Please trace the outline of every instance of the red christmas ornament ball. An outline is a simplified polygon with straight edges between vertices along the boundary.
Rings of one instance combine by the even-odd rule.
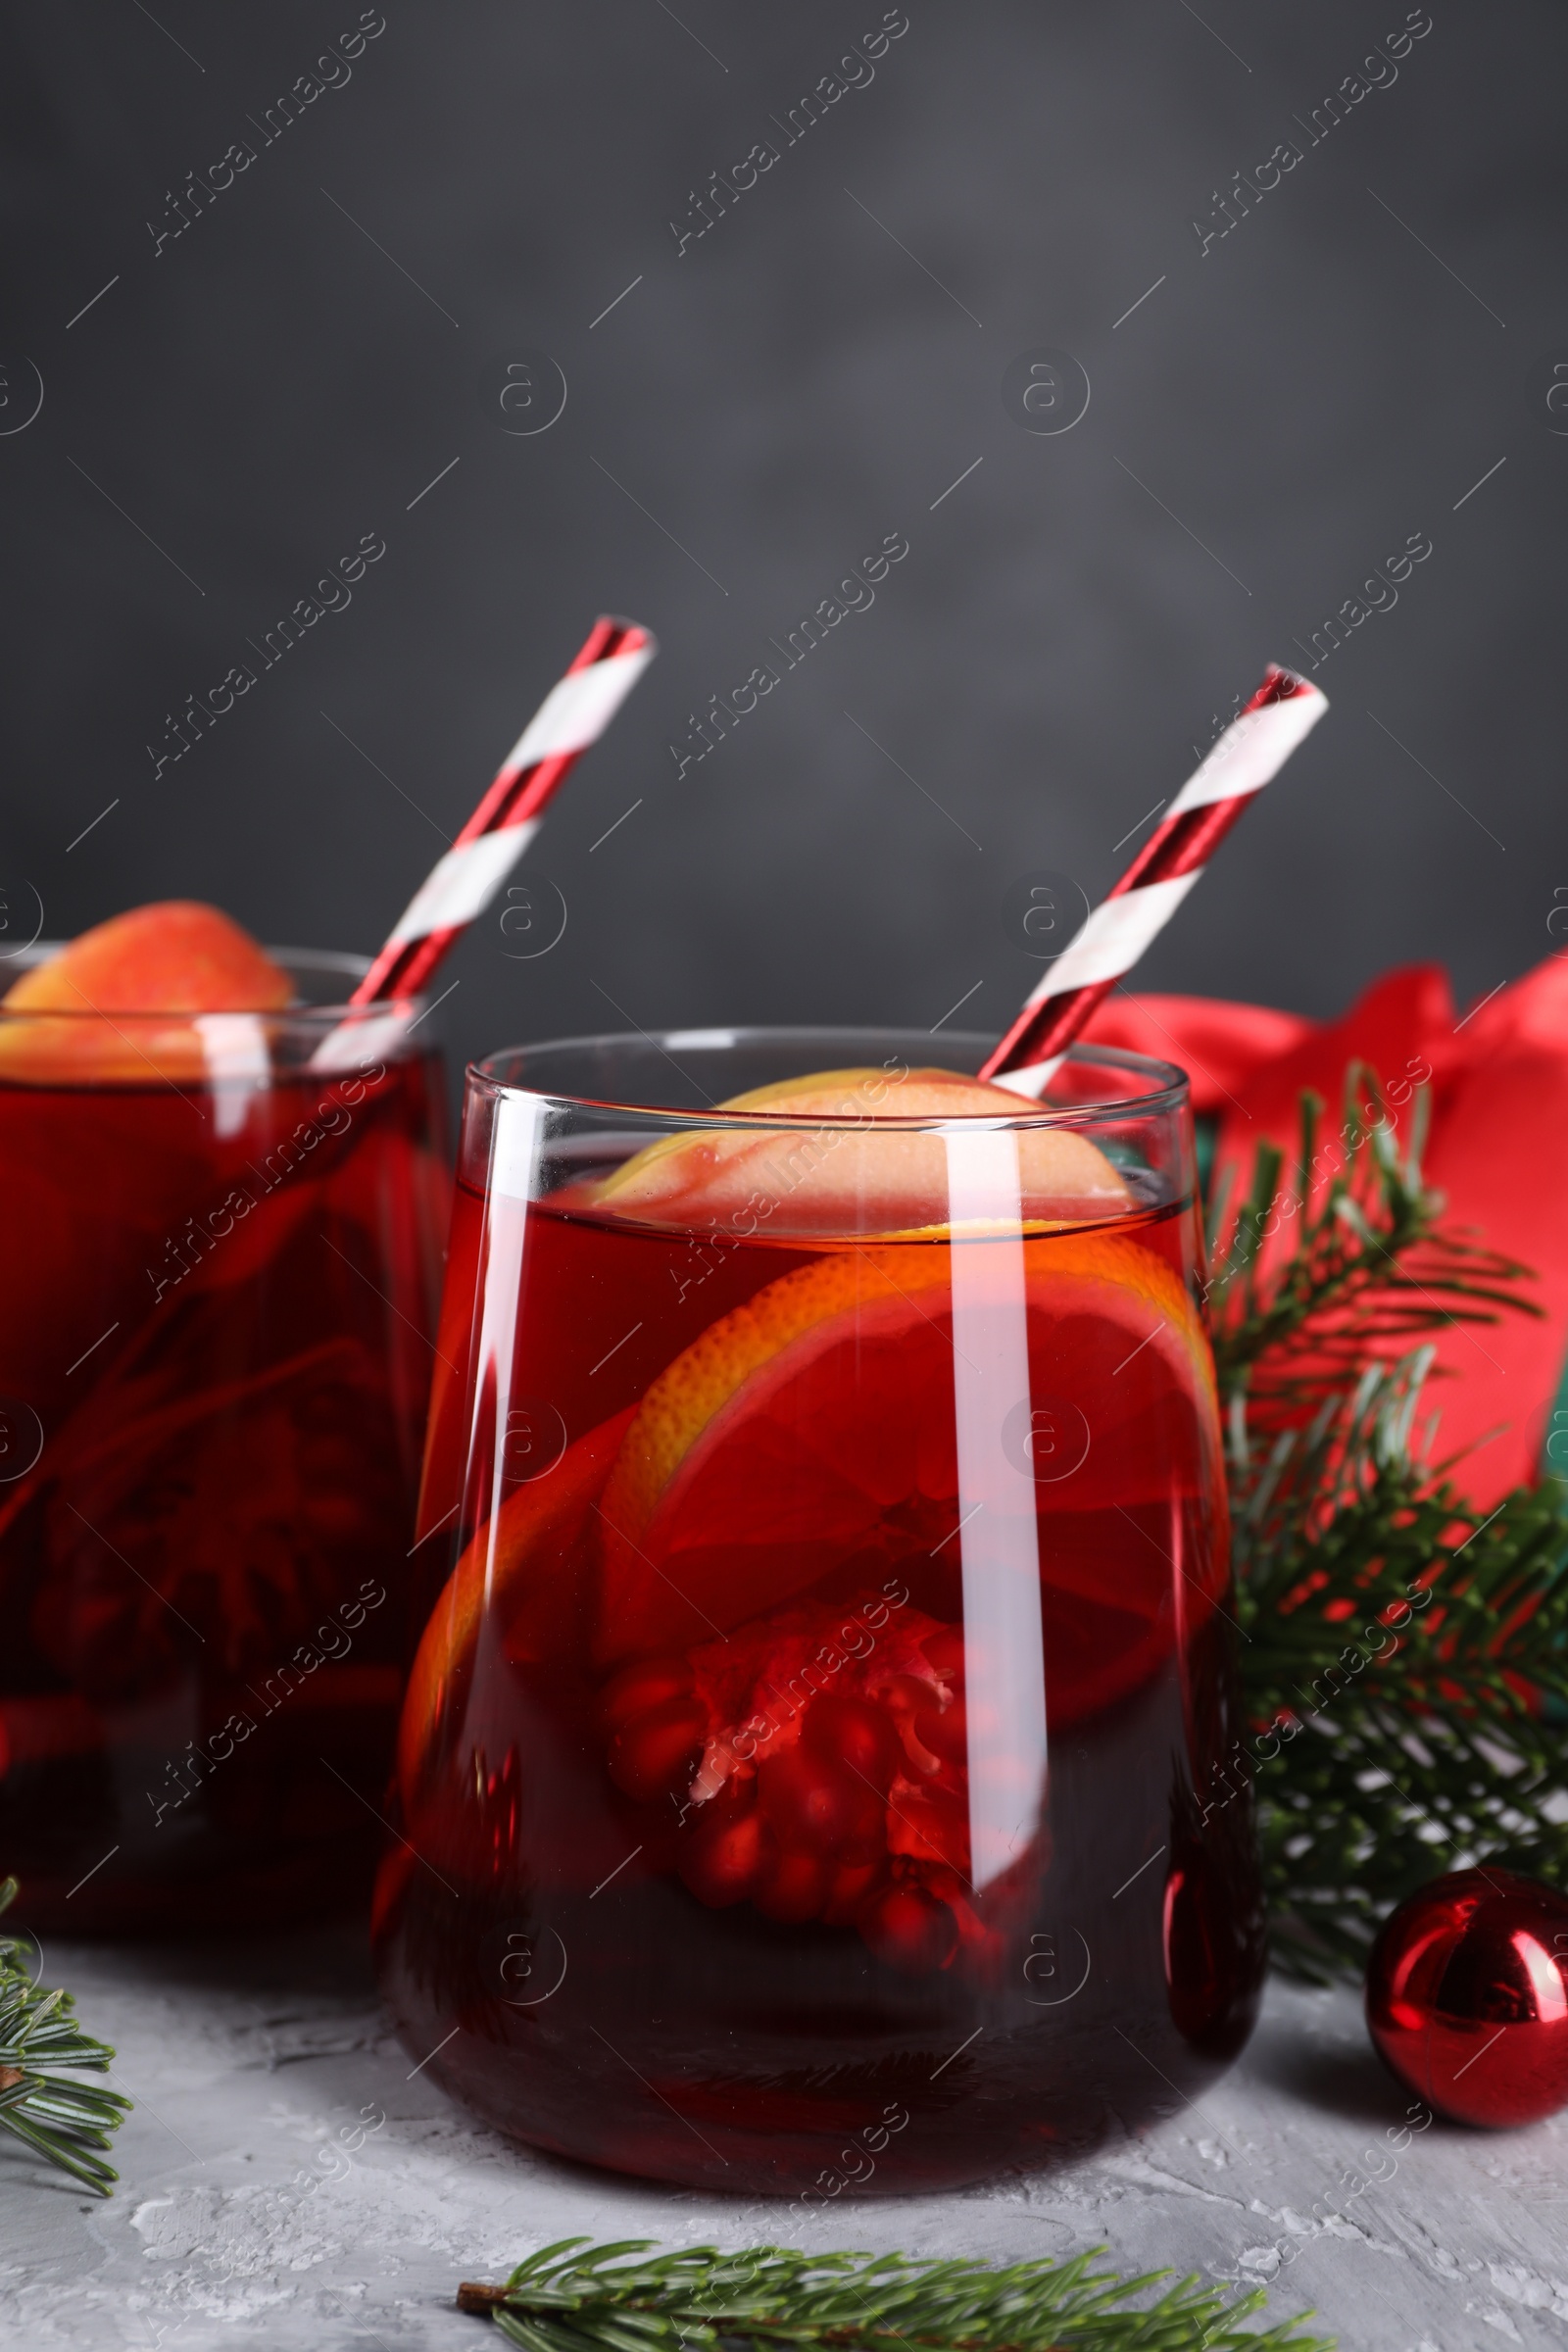
[[[1385,1924],[1369,1960],[1365,2011],[1373,2043],[1397,2080],[1450,2121],[1491,2128],[1519,2126],[1540,2120],[1568,2103],[1568,1900],[1537,1881],[1499,1871],[1476,1869],[1437,1878],[1399,1907]]]

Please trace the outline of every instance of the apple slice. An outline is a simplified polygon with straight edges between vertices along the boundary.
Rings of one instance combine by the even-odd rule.
[[[750,1229],[777,1239],[781,1234],[875,1234],[889,1239],[945,1230],[948,1218],[948,1155],[942,1135],[881,1122],[1018,1119],[1029,1107],[1017,1093],[940,1068],[924,1068],[894,1078],[883,1069],[853,1069],[813,1074],[742,1094],[717,1106],[722,1111],[770,1114],[800,1125],[692,1129],[646,1148],[594,1189],[593,1203],[643,1221],[709,1229],[710,1220],[753,1219]],[[1041,1125],[1016,1130],[1023,1214],[1035,1226],[1098,1221],[1125,1213],[1134,1203],[1128,1187],[1102,1150],[1072,1126]]]
[[[174,901],[138,907],[87,930],[54,956],[21,975],[0,1004],[0,1074],[32,1083],[186,1081],[206,1075],[207,1055],[194,1016],[217,1012],[279,1011],[292,1001],[292,982],[240,926],[218,909],[198,903]]]

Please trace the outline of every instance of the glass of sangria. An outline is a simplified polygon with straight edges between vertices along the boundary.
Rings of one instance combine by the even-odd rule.
[[[399,1733],[396,1829],[374,1900],[381,1978],[410,2050],[459,2097],[503,2131],[575,2158],[674,2181],[806,2199],[941,2187],[1050,2161],[1191,2097],[1237,2054],[1252,2026],[1263,1964],[1262,1911],[1248,1802],[1221,1775],[1240,1729],[1232,1673],[1227,1518],[1185,1078],[1121,1051],[1073,1048],[1045,1106],[974,1079],[988,1041],[944,1036],[941,1071],[925,1037],[810,1029],[612,1038],[519,1049],[469,1069],[419,1522],[433,1589]]]
[[[266,971],[285,973],[270,1011],[148,1012],[0,1004],[0,1215],[12,1240],[0,1335],[0,1852],[24,1885],[18,1908],[33,1926],[115,1933],[234,1926],[334,1906],[369,1886],[403,1679],[418,1626],[408,1610],[408,1565],[449,1200],[440,1059],[415,1001],[345,1010],[361,958],[281,952],[271,964],[233,934]]]

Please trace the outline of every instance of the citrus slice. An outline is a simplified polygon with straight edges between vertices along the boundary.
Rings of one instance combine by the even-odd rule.
[[[4,1001],[12,1010],[87,1012],[110,1011],[197,1013],[214,1010],[270,1010],[288,1004],[292,992],[291,981],[241,927],[218,909],[199,903],[178,901],[144,905],[87,930],[46,961],[27,970],[13,984]]]
[[[891,1235],[943,1229],[948,1217],[948,1154],[942,1133],[881,1122],[1019,1119],[1037,1107],[1015,1093],[939,1068],[910,1070],[899,1076],[874,1068],[818,1073],[741,1094],[717,1107],[725,1111],[771,1114],[792,1124],[693,1129],[662,1139],[631,1158],[594,1190],[594,1203],[639,1220],[708,1229],[710,1219],[772,1239],[783,1233]],[[1124,1214],[1132,1204],[1128,1187],[1102,1152],[1072,1126],[1041,1124],[1016,1129],[1020,1189],[1025,1218],[1037,1224],[1078,1223]]]
[[[548,1475],[516,1488],[465,1549],[431,1612],[416,1652],[403,1707],[398,1743],[399,1782],[406,1806],[413,1807],[442,1729],[470,1677],[481,1616],[493,1614],[507,1629],[509,1654],[544,1657],[559,1648],[570,1630],[575,1598],[570,1567],[594,1499],[599,1494],[636,1408],[627,1408],[574,1442]]]
[[[987,1314],[1017,1316],[1015,1251],[976,1240],[966,1285],[964,1347],[955,1349],[950,1249],[933,1244],[839,1250],[775,1282],[713,1324],[655,1381],[629,1426],[600,1502],[602,1564],[594,1651],[606,1668],[646,1653],[678,1651],[761,1614],[868,1553],[888,1561],[946,1552],[960,1520],[955,1388],[969,1377]],[[1016,1469],[1016,1492],[988,1496],[987,1509],[1044,1513],[1040,1545],[1044,1585],[1070,1617],[1089,1673],[1096,1649],[1124,1657],[1140,1623],[1161,1619],[1160,1645],[1173,1639],[1168,1513],[1208,1494],[1218,1434],[1211,1364],[1200,1323],[1183,1284],[1135,1237],[1102,1233],[1028,1240],[1022,1246],[1031,1396],[1072,1400],[1087,1424],[1088,1446],[1059,1478],[1033,1452],[1029,1400],[1003,1426],[1002,1445]]]
[[[201,903],[175,901],[140,906],[91,928],[47,960],[24,971],[5,995],[0,1022],[0,1070],[26,1083],[130,1081],[145,1085],[204,1076],[209,1061],[194,1017],[210,1013],[277,1011],[291,1003],[290,977],[228,916]]]

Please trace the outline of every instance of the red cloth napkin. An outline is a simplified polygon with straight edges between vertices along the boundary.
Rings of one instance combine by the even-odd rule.
[[[1441,966],[1411,966],[1383,975],[1338,1021],[1324,1023],[1255,1005],[1178,996],[1119,994],[1104,1001],[1085,1036],[1179,1062],[1191,1075],[1195,1109],[1219,1118],[1215,1172],[1231,1163],[1238,1186],[1249,1180],[1255,1144],[1267,1137],[1294,1156],[1301,1089],[1311,1087],[1323,1098],[1331,1134],[1342,1104],[1347,1062],[1364,1058],[1390,1091],[1401,1125],[1409,1112],[1403,1090],[1429,1080],[1434,1102],[1424,1171],[1446,1199],[1446,1222],[1536,1270],[1527,1292],[1544,1311],[1541,1319],[1508,1313],[1494,1325],[1449,1327],[1437,1345],[1445,1374],[1427,1393],[1441,1413],[1436,1456],[1470,1448],[1453,1475],[1462,1492],[1483,1510],[1539,1473],[1568,1344],[1568,1228],[1560,1194],[1568,1159],[1568,958],[1551,958],[1458,1018]],[[1568,1455],[1567,1415],[1556,1451]]]

